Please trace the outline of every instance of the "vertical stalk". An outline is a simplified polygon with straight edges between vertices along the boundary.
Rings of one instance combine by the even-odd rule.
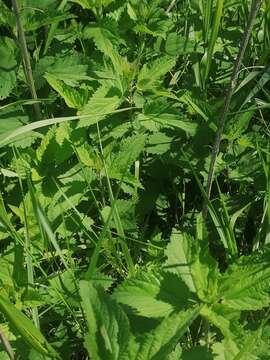
[[[2,345],[9,358],[12,360],[15,360],[15,355],[12,348],[10,343],[6,337],[5,336],[1,327],[0,328],[0,343],[2,343]]]
[[[18,35],[18,39],[20,46],[21,49],[24,66],[24,70],[26,79],[27,80],[32,97],[33,101],[38,99],[37,95],[31,66],[30,57],[28,51],[27,46],[24,29],[23,28],[20,17],[20,11],[19,6],[17,0],[12,0],[12,5],[16,20],[17,29]],[[36,121],[41,119],[41,114],[40,107],[38,103],[34,103],[34,109],[36,117]]]
[[[212,185],[215,171],[216,162],[220,147],[221,139],[227,117],[229,110],[231,102],[232,96],[237,84],[237,79],[240,68],[250,37],[256,18],[258,12],[261,6],[262,0],[254,0],[252,3],[249,18],[243,36],[242,41],[240,45],[237,57],[231,77],[230,81],[225,98],[223,110],[221,114],[216,134],[214,146],[212,150],[211,159],[208,175],[206,190],[207,196],[209,200],[211,196]],[[206,219],[208,210],[207,209],[207,204],[205,203],[203,211],[204,218]]]

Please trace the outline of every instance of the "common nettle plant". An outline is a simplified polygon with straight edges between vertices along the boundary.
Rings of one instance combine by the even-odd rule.
[[[189,1],[147,0],[1,0],[0,5],[0,354],[0,359],[124,359],[129,360],[200,359],[210,360],[269,359],[270,250],[269,245],[270,224],[269,91],[269,5],[267,1],[195,0]]]

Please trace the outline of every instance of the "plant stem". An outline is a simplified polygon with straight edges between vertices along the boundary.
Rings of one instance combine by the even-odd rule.
[[[10,343],[6,337],[5,336],[1,327],[0,328],[0,341],[2,344],[5,351],[8,355],[11,360],[15,360],[15,355],[13,351]]]
[[[32,99],[37,100],[38,100],[31,66],[30,57],[28,51],[27,46],[24,29],[23,28],[20,17],[20,11],[19,6],[17,0],[12,0],[12,5],[16,20],[17,29],[18,35],[18,39],[20,46],[21,49],[24,66],[24,70],[26,79],[28,83],[31,92],[32,98]],[[40,107],[38,103],[34,103],[34,109],[36,117],[36,121],[41,119],[41,112]]]
[[[254,0],[252,3],[249,17],[243,36],[239,49],[238,54],[234,66],[230,81],[226,94],[223,110],[221,114],[216,134],[214,146],[212,150],[211,159],[209,169],[206,190],[206,194],[210,200],[215,168],[216,162],[220,147],[221,139],[224,127],[229,110],[232,97],[234,91],[237,83],[237,79],[240,68],[250,37],[256,18],[258,12],[261,6],[262,0]],[[208,211],[207,205],[205,202],[203,212],[204,218],[206,219]]]
[[[166,15],[169,16],[169,14],[172,9],[176,3],[177,0],[172,0],[169,6],[166,11]]]

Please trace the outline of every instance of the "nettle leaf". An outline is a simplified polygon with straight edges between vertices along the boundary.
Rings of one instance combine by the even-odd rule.
[[[238,321],[240,317],[240,311],[234,310],[234,311],[230,308],[221,304],[215,304],[211,306],[207,306],[203,307],[201,311],[201,315],[218,328],[219,328],[224,337],[232,340],[236,337],[235,333],[235,329],[238,324]]]
[[[154,131],[159,131],[162,129],[180,129],[191,135],[195,135],[197,128],[197,124],[190,121],[190,119],[186,119],[184,115],[180,111],[180,110],[174,107],[169,103],[162,100],[158,100],[149,102],[144,105],[143,113],[139,114],[137,118],[143,126],[149,130]]]
[[[135,314],[146,317],[154,318],[165,317],[172,313],[173,311],[183,309],[188,304],[188,300],[190,297],[190,293],[187,287],[183,281],[173,274],[165,273],[148,273],[141,271],[134,276],[134,277],[126,279],[123,283],[119,285],[113,293],[113,297],[119,302],[129,306]]]
[[[82,8],[87,9],[97,8],[101,7],[105,7],[109,5],[115,1],[116,0],[70,0],[68,1],[73,2],[79,4]]]
[[[157,154],[163,154],[169,151],[171,146],[172,138],[163,133],[158,132],[148,136],[147,146],[146,150],[148,153]]]
[[[10,9],[8,8],[4,2],[5,1],[1,1],[0,4],[0,25],[6,25],[4,26],[14,27],[16,24],[15,16],[14,15]]]
[[[99,26],[91,25],[86,26],[84,30],[83,35],[85,39],[93,39],[94,42],[98,50],[110,57],[111,56],[110,51],[115,51],[115,48],[121,44],[122,43],[124,43],[124,41],[113,33],[110,28],[106,28],[105,23],[103,26]]]
[[[138,2],[134,1],[130,1],[127,8],[128,14],[132,20],[136,22],[134,27],[134,31],[151,35],[151,36],[165,38],[166,34],[173,25],[172,21],[166,14],[162,6],[162,2],[159,0],[153,0],[151,1],[142,1]]]
[[[17,128],[21,127],[21,126],[26,124],[29,120],[28,116],[25,114],[20,106],[7,106],[9,107],[0,108],[0,139]]]
[[[102,84],[79,113],[81,115],[89,115],[89,118],[83,119],[79,121],[77,126],[78,128],[85,127],[95,124],[103,119],[119,107],[123,101],[121,91],[117,88],[113,82],[108,81],[104,81]]]
[[[11,92],[16,85],[16,73],[17,63],[14,51],[15,45],[10,39],[0,37],[1,44],[0,45],[0,100],[4,99],[9,96]]]
[[[139,345],[132,339],[131,339],[127,353],[123,354],[120,359],[123,360],[156,360],[167,359],[169,354],[171,354],[174,350],[179,341],[199,314],[200,306],[196,306],[185,311],[173,314],[165,318],[157,327],[142,338]]]
[[[160,86],[161,82],[161,78],[162,78],[174,67],[176,62],[174,58],[168,57],[162,57],[155,60],[150,63],[144,64],[138,75],[137,83],[136,85],[138,90],[145,91],[152,91],[156,88]]]
[[[183,234],[179,232],[173,231],[172,236],[171,234],[170,242],[167,247],[165,253],[167,257],[167,262],[166,260],[165,267],[166,271],[168,271],[178,275],[180,277],[181,277],[191,291],[195,293],[196,292],[196,288],[191,272],[192,247],[190,246],[190,242],[186,234]]]
[[[80,81],[91,80],[93,79],[87,75],[88,65],[83,64],[80,56],[76,53],[70,54],[63,56],[59,56],[56,58],[54,58],[54,63],[49,65],[50,66],[46,69],[45,78],[47,74],[52,75],[54,79],[60,80],[64,82],[68,86],[74,87],[79,85]],[[50,57],[47,61],[48,65],[50,62]],[[42,64],[44,68],[46,64]]]
[[[198,240],[187,234],[174,230],[171,237],[171,240],[165,252],[167,256],[167,259],[164,270],[178,274],[185,282],[191,291],[196,293],[201,300],[207,302],[211,302],[215,300],[217,296],[217,284],[219,272],[216,261],[209,255],[207,243],[201,240]]]
[[[218,342],[213,344],[212,347],[212,351],[215,357],[213,358],[216,360],[234,360],[239,351],[237,344],[230,339],[224,339],[222,342]]]
[[[10,106],[4,107],[0,110],[0,141],[5,139],[8,135],[21,126],[26,125],[29,121],[29,117],[23,109],[22,107],[14,105]],[[19,148],[26,148],[30,146],[37,138],[43,138],[42,134],[32,131],[30,131],[25,134],[17,137],[15,141],[13,142],[11,146],[15,145]]]
[[[202,52],[203,52],[203,48],[198,46],[196,48],[196,42],[193,40],[185,38],[187,37],[183,37],[179,34],[175,33],[169,33],[166,39],[165,46],[165,50],[168,55],[172,56],[176,56],[188,54],[200,50]]]
[[[139,157],[141,153],[144,149],[146,139],[145,135],[139,134],[141,135],[135,135],[131,137],[126,137],[121,143],[116,145],[107,161],[106,157],[106,165],[107,163],[109,177],[115,179],[124,181],[141,187],[139,180],[134,176],[136,175],[131,175],[129,170],[131,166]]]
[[[166,38],[166,34],[172,26],[172,21],[169,19],[164,17],[163,19],[157,16],[156,18],[152,18],[148,21],[147,25],[145,24],[139,24],[135,25],[134,29],[136,32],[149,34],[155,37],[160,37],[164,39]],[[160,14],[155,14],[158,15]]]
[[[35,5],[31,8],[32,7],[27,7],[23,12],[21,16],[23,24],[25,31],[34,31],[44,26],[47,26],[53,24],[58,24],[59,22],[67,20],[76,18],[76,15],[68,13],[58,13],[57,15],[57,9],[53,14],[53,11],[36,11]]]
[[[79,146],[76,146],[76,153],[81,163],[90,168],[100,171],[102,170],[103,166],[102,160],[98,154],[92,146],[91,146],[86,142]]]
[[[93,40],[97,49],[103,53],[110,60],[113,65],[115,73],[115,77],[129,76],[131,72],[131,66],[126,58],[122,57],[119,53],[118,48],[120,44],[125,45],[125,41],[120,38],[119,35],[116,35],[107,28],[104,23],[104,26],[89,26],[85,28],[84,33],[84,38]]]
[[[42,140],[41,143],[36,152],[38,160],[44,164],[51,164],[55,162],[59,164],[66,160],[73,154],[73,150],[71,145],[69,139],[71,132],[70,123],[63,123],[56,126],[51,127],[47,133]]]
[[[119,359],[121,355],[126,351],[130,335],[129,324],[127,317],[119,305],[99,286],[95,286],[89,281],[79,281],[80,293],[82,306],[86,318],[88,329],[88,333],[85,338],[85,346],[89,353],[91,359],[96,360],[105,359]]]
[[[267,247],[263,254],[258,253],[253,255],[241,257],[238,261],[231,265],[220,279],[219,284],[219,293],[223,304],[237,310],[258,310],[269,305],[270,299],[269,295],[270,293],[270,252]]]
[[[264,337],[264,334],[268,334],[268,326],[265,325],[265,323],[261,323],[255,330],[246,330],[241,327],[236,328],[234,332],[236,338],[233,340],[227,337],[221,342],[216,343],[212,345],[212,351],[215,355],[215,359],[222,360],[242,360],[249,359],[253,360],[262,359],[267,359],[269,352],[269,336]]]
[[[47,74],[44,76],[52,88],[63,98],[66,103],[68,107],[73,108],[80,110],[86,103],[88,99],[88,88],[82,86],[78,89],[74,89],[74,88],[67,85],[62,81],[58,80],[55,76],[50,74]]]

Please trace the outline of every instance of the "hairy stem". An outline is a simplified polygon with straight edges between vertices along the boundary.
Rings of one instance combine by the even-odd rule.
[[[215,142],[212,150],[211,159],[208,175],[206,190],[207,195],[210,200],[212,187],[215,172],[215,168],[216,162],[220,147],[221,139],[224,127],[229,110],[231,101],[235,88],[237,84],[237,79],[240,68],[250,37],[256,18],[258,12],[261,6],[262,0],[254,0],[252,3],[249,17],[243,36],[239,49],[238,54],[234,66],[230,81],[226,94],[223,110],[220,117],[218,127],[215,138]],[[204,218],[208,217],[207,216],[207,204],[205,203],[203,211]]]
[[[12,5],[16,20],[17,29],[18,35],[18,39],[20,46],[21,49],[24,66],[24,70],[26,79],[28,83],[30,91],[31,91],[32,99],[36,100],[38,99],[37,95],[31,66],[30,57],[28,51],[27,46],[24,29],[23,28],[20,17],[20,11],[19,6],[17,0],[12,0]],[[40,107],[38,103],[34,103],[34,109],[36,117],[36,121],[41,119],[41,114]]]
[[[177,0],[172,0],[166,11],[166,15],[169,16],[169,14],[176,3]]]
[[[5,351],[11,360],[15,360],[15,355],[10,344],[8,340],[5,336],[1,327],[0,328],[0,341],[2,344]]]

